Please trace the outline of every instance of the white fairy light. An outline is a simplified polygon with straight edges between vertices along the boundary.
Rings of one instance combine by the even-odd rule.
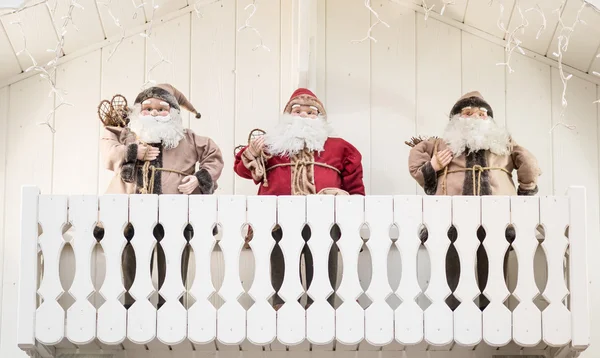
[[[54,8],[51,8],[47,0],[25,6],[15,10],[5,13],[0,16],[16,15],[17,19],[9,24],[18,26],[19,30],[23,39],[23,48],[15,54],[18,56],[25,54],[33,64],[23,72],[38,72],[40,77],[46,81],[50,87],[49,97],[55,94],[55,101],[52,109],[47,115],[44,121],[37,124],[47,126],[52,133],[57,132],[51,123],[50,123],[58,109],[64,106],[73,106],[73,104],[66,102],[64,95],[66,95],[66,91],[57,88],[55,80],[59,58],[64,54],[64,47],[65,37],[70,26],[78,31],[77,26],[74,24],[72,15],[75,9],[84,10],[83,6],[75,0],[71,0],[65,16],[61,17],[62,22],[61,26],[57,29],[53,19],[52,23],[58,36],[57,43],[54,49],[47,49],[48,52],[54,53],[54,58],[44,66],[39,64],[32,54],[27,45],[27,40],[20,15],[25,10],[41,5],[45,5],[51,17],[54,17],[56,9],[56,2]]]
[[[456,4],[455,0],[442,0],[443,5],[441,11],[440,10],[440,15],[444,16],[443,15],[447,7],[448,6],[452,5],[456,5]]]
[[[244,9],[245,10],[252,8],[252,10],[250,14],[246,20],[245,19],[245,24],[236,31],[240,32],[244,30],[251,30],[255,32],[259,38],[261,42],[252,49],[254,51],[259,48],[263,48],[269,52],[270,52],[270,49],[265,45],[264,45],[262,36],[260,32],[254,27],[250,25],[250,21],[256,12],[257,11],[256,0],[253,0],[253,2],[247,5]]]
[[[120,30],[120,37],[117,43],[109,53],[107,60],[108,63],[116,51],[123,42],[125,38],[125,29],[118,18],[114,16],[111,6],[112,4],[112,0],[107,0],[105,1],[95,1],[100,5],[105,6],[109,15],[112,19],[115,24]],[[134,5],[135,7],[135,2]]]
[[[153,50],[157,53],[159,57],[159,61],[157,62],[149,68],[146,74],[147,81],[142,85],[142,89],[146,88],[146,86],[151,85],[155,85],[157,81],[150,79],[150,75],[155,68],[164,63],[171,65],[172,65],[172,62],[164,57],[163,55],[155,44],[152,44]]]
[[[149,38],[151,36],[153,28],[154,19],[156,10],[159,8],[159,5],[155,4],[155,0],[152,0],[152,6],[151,4],[152,9],[152,13],[150,21],[148,23],[148,29],[144,32],[143,32],[139,34],[143,37]]]
[[[560,115],[561,120],[550,129],[550,134],[558,126],[563,126],[572,130],[576,128],[576,126],[567,124],[563,120],[565,116],[568,103],[566,96],[567,91],[568,81],[572,78],[572,74],[565,75],[563,67],[563,55],[568,49],[570,37],[573,33],[579,23],[586,24],[581,18],[581,15],[587,4],[584,0],[576,15],[576,18],[571,26],[566,26],[562,18],[562,11],[566,4],[566,0],[563,0],[560,6],[553,12],[557,13],[560,30],[558,36],[557,52],[554,52],[553,55],[558,58],[558,65],[559,73],[563,87],[561,103],[562,109]]]
[[[422,0],[422,6],[425,12],[424,19],[425,20],[427,20],[429,16],[429,14],[433,9],[435,6],[435,4],[429,7],[428,8],[427,4],[425,0]]]
[[[538,2],[534,8],[527,9],[525,12],[526,13],[530,11],[535,11],[541,15],[542,19],[542,24],[536,35],[536,40],[538,40],[544,30],[546,29],[547,25],[547,21],[545,15]]]
[[[372,9],[371,4],[371,0],[365,0],[365,7],[376,17],[377,21],[368,29],[367,34],[365,37],[359,40],[354,40],[350,42],[355,43],[361,43],[367,40],[371,40],[375,42],[376,44],[377,40],[373,37],[371,35],[372,30],[379,24],[382,24],[389,28],[390,26],[385,21],[381,20],[381,19],[378,13]]]
[[[193,6],[195,14],[199,19],[203,18],[203,16],[201,12],[201,8],[218,2],[220,2],[223,0],[199,0],[201,1],[196,1]]]
[[[139,5],[135,3],[135,0],[132,0],[132,4],[133,4],[135,10],[133,15],[132,18],[135,19],[136,19],[138,14],[138,10],[144,6],[145,4],[145,2],[141,2]]]
[[[521,46],[522,41],[517,38],[516,35],[519,30],[523,31],[529,25],[529,21],[526,18],[520,6],[519,0],[516,0],[515,5],[521,19],[521,24],[515,27],[512,31],[508,31],[502,19],[504,14],[504,6],[502,2],[500,4],[500,15],[497,21],[497,25],[504,33],[508,35],[507,38],[505,48],[505,52],[507,52],[506,61],[501,63],[497,63],[496,65],[505,66],[509,69],[509,73],[513,73],[514,71],[510,65],[510,61],[513,53],[517,50],[524,55],[525,53]]]

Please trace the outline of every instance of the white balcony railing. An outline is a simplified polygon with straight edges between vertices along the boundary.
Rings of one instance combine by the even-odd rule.
[[[571,187],[568,196],[556,197],[302,196],[291,197],[241,196],[128,195],[80,196],[40,195],[36,187],[24,187],[22,196],[18,328],[19,348],[41,356],[54,356],[65,341],[76,348],[93,346],[118,349],[185,346],[197,350],[248,349],[262,345],[262,350],[295,349],[357,350],[366,349],[403,350],[413,346],[424,350],[518,346],[571,354],[589,346],[589,317],[587,285],[585,188]],[[165,281],[159,292],[166,301],[158,311],[149,298],[156,292],[148,266],[156,241],[151,232],[159,222],[166,233],[161,242],[167,262]],[[276,313],[269,300],[274,292],[270,274],[270,258],[275,242],[271,234],[273,226],[280,225],[284,235],[280,243],[286,266],[283,284],[278,293],[286,302]],[[133,246],[138,267],[130,293],[137,299],[128,310],[123,306],[122,253],[127,242],[122,231],[128,222],[134,226]],[[298,270],[304,240],[300,233],[306,224],[310,226],[309,246],[314,262],[314,277],[308,293],[314,302],[307,310],[296,301],[305,291]],[[454,244],[460,260],[460,281],[453,294],[461,303],[453,312],[444,300],[452,293],[447,281],[445,259],[451,242],[446,232],[453,225],[459,234]],[[328,278],[328,256],[333,243],[329,230],[337,223],[342,233],[338,242],[341,279],[335,292],[342,304],[333,307],[326,300],[334,290]],[[74,279],[68,291],[75,301],[68,308],[58,302],[65,291],[61,279],[63,267],[61,251],[66,244],[74,249]],[[180,263],[187,242],[182,233],[189,223],[194,229],[190,243],[195,261],[194,279],[189,288],[183,285]],[[483,244],[489,263],[487,286],[482,294],[476,282],[476,260],[479,243],[476,233],[480,225],[486,230]],[[93,249],[101,244],[107,268],[102,284],[95,283],[91,275]],[[240,255],[251,254],[255,260],[251,287],[244,289],[240,271]],[[511,293],[504,275],[503,260],[510,245],[518,263],[509,268],[518,279]],[[534,257],[539,245],[544,251],[546,274],[542,293],[537,287]],[[422,264],[417,262],[420,250],[426,250],[429,257],[427,288],[423,289]],[[369,258],[370,283],[365,287],[361,248],[365,242]],[[244,225],[250,225],[254,232],[250,251],[244,250]],[[507,225],[513,225],[517,236],[511,246],[504,236]],[[98,245],[92,231],[99,221],[106,232]],[[216,269],[225,272],[218,293],[213,282]],[[97,308],[87,299],[98,291],[105,301]],[[476,304],[479,294],[486,296],[490,302],[482,312]],[[222,269],[211,258],[216,246],[222,253]],[[244,308],[239,299],[244,293],[252,297],[253,305]],[[423,225],[429,232],[423,248],[418,234]],[[188,309],[178,299],[184,294],[194,297]],[[66,225],[74,229],[74,235],[67,244],[64,233]],[[356,300],[365,293],[371,302],[367,307]],[[212,303],[215,293],[225,302],[218,308]],[[540,309],[535,302],[541,293],[547,307]],[[431,303],[427,306],[416,301],[423,293]],[[545,228],[543,240],[535,237],[538,226]],[[361,238],[361,227],[368,226],[368,239]],[[391,248],[400,252],[391,263]],[[397,228],[397,239],[389,235],[392,227]],[[215,224],[220,228],[218,238],[212,234]],[[515,305],[506,304],[508,297],[516,298]],[[399,284],[392,284],[391,276],[399,277]],[[390,304],[393,295],[400,304]]]

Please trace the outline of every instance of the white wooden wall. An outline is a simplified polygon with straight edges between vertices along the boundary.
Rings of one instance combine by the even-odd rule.
[[[379,26],[372,32],[378,43],[350,43],[365,36],[372,20],[360,1],[328,0],[322,7],[318,22],[321,35],[317,41],[316,78],[311,85],[326,106],[337,132],[358,147],[364,156],[365,182],[368,194],[422,194],[407,172],[408,148],[403,142],[415,134],[438,135],[443,131],[451,105],[466,91],[479,90],[492,105],[498,121],[508,126],[517,142],[531,150],[538,158],[543,171],[540,181],[540,195],[563,194],[569,185],[584,185],[588,192],[590,272],[592,303],[600,298],[600,281],[596,280],[597,262],[592,255],[600,251],[599,230],[599,178],[598,109],[592,102],[600,96],[600,89],[588,79],[574,77],[569,83],[567,121],[578,126],[574,131],[558,126],[552,134],[549,129],[560,120],[560,99],[562,88],[557,69],[528,57],[513,55],[514,74],[495,64],[505,60],[502,47],[431,18],[425,21],[422,14],[384,0],[373,1],[373,6],[386,15],[390,28]],[[15,332],[18,270],[19,200],[21,184],[39,185],[43,194],[103,194],[112,174],[103,168],[98,147],[101,126],[96,114],[96,107],[100,100],[121,92],[132,102],[146,80],[168,81],[185,93],[202,115],[200,121],[185,115],[186,122],[198,133],[212,137],[220,146],[225,155],[226,166],[220,181],[218,194],[254,194],[256,189],[250,181],[237,179],[232,171],[234,146],[245,142],[249,131],[257,127],[264,128],[274,123],[294,88],[290,75],[292,38],[290,7],[287,1],[263,0],[253,20],[271,51],[252,50],[259,41],[252,31],[236,32],[247,16],[244,2],[220,2],[203,8],[202,19],[191,12],[155,27],[152,36],[158,47],[174,65],[162,64],[147,77],[147,71],[157,60],[157,55],[142,36],[135,35],[126,39],[111,60],[107,61],[111,45],[61,65],[56,76],[58,86],[68,91],[67,100],[76,106],[60,108],[52,120],[56,134],[36,123],[43,121],[54,104],[47,83],[38,77],[32,77],[0,89],[0,305],[0,357],[24,357],[16,345]],[[597,357],[600,352],[600,311],[592,310],[592,345],[583,357]]]

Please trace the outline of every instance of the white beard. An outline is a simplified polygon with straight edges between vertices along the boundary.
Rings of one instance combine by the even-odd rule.
[[[269,154],[280,156],[290,156],[298,153],[306,147],[309,151],[316,151],[320,152],[324,150],[324,145],[327,139],[332,133],[332,129],[325,117],[320,116],[316,119],[304,118],[286,113],[282,115],[278,124],[264,135],[266,149]]]
[[[165,149],[171,149],[176,147],[184,136],[185,132],[182,123],[182,118],[179,110],[172,108],[168,117],[140,116],[141,107],[137,104],[128,118],[130,118],[129,127],[138,137],[142,141],[146,143],[158,143],[162,142]]]
[[[443,138],[455,156],[466,152],[467,154],[473,151],[484,150],[488,150],[497,155],[508,155],[510,151],[510,136],[506,129],[498,126],[496,122],[490,117],[486,120],[470,117],[461,119],[460,115],[454,115],[446,127]]]

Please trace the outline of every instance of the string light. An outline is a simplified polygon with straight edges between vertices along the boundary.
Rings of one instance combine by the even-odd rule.
[[[566,4],[566,0],[563,0],[560,6],[553,12],[557,13],[560,30],[558,36],[557,52],[554,52],[553,55],[558,58],[558,65],[559,73],[563,87],[561,103],[562,109],[560,115],[561,120],[550,129],[550,134],[558,126],[563,126],[571,130],[575,129],[577,126],[566,124],[564,120],[568,103],[566,96],[568,81],[572,78],[572,74],[565,75],[563,67],[563,56],[566,51],[567,53],[570,38],[579,23],[586,24],[581,18],[581,15],[587,4],[584,0],[576,15],[576,18],[571,26],[566,26],[562,18],[562,11]]]
[[[156,10],[159,8],[159,5],[155,4],[155,0],[152,0],[152,6],[151,4],[152,10],[152,15],[150,20],[148,24],[148,29],[144,32],[143,32],[139,34],[143,37],[149,38],[151,36],[153,28],[154,19]]]
[[[155,80],[150,79],[150,75],[155,68],[164,63],[171,65],[172,65],[172,62],[164,57],[163,55],[155,44],[152,44],[154,51],[158,54],[159,58],[160,58],[158,62],[157,62],[149,68],[147,72],[146,77],[148,80],[142,85],[142,89],[146,88],[147,87],[145,86],[157,84]]]
[[[196,1],[194,4],[193,8],[196,15],[199,19],[203,18],[203,16],[201,12],[200,13],[201,8],[218,2],[221,2],[221,0],[206,0],[202,1]]]
[[[541,35],[546,28],[547,26],[547,21],[545,15],[538,2],[534,8],[527,9],[525,12],[526,13],[530,11],[536,11],[542,18],[542,24],[536,35],[536,40],[538,40]]]
[[[443,15],[447,7],[448,6],[452,5],[456,5],[456,4],[455,0],[442,0],[443,4],[442,8],[440,12],[440,15],[444,16]]]
[[[430,7],[428,7],[425,0],[422,0],[422,6],[425,12],[424,19],[424,20],[428,20],[429,14],[433,9],[435,6],[435,4]]]
[[[23,72],[38,72],[40,77],[48,83],[51,88],[48,97],[54,95],[55,99],[52,110],[47,115],[44,121],[37,124],[47,126],[52,133],[57,132],[51,122],[57,110],[64,106],[74,106],[63,97],[68,93],[56,86],[56,76],[58,61],[61,56],[65,54],[63,50],[65,39],[69,26],[72,26],[77,32],[78,29],[74,22],[72,16],[75,9],[84,10],[84,7],[75,0],[71,0],[65,16],[61,17],[62,25],[58,29],[52,20],[58,38],[57,43],[54,49],[47,49],[48,52],[54,53],[54,58],[48,62],[45,66],[39,64],[30,51],[27,45],[27,40],[20,15],[25,10],[41,5],[45,5],[51,17],[54,17],[56,9],[56,2],[52,8],[47,0],[46,0],[2,14],[1,16],[16,15],[17,19],[9,24],[16,25],[23,39],[23,48],[15,54],[18,56],[25,54],[33,64]]]
[[[106,1],[97,1],[97,4],[101,5],[106,7],[109,15],[112,19],[115,24],[120,30],[121,34],[119,39],[115,46],[113,48],[109,53],[109,55],[106,62],[110,61],[110,60],[116,51],[123,42],[125,38],[125,29],[120,22],[118,18],[113,15],[111,6],[112,4],[112,0],[108,0]],[[135,2],[134,5],[135,7]],[[137,10],[136,13],[137,15]]]
[[[529,25],[529,21],[526,18],[520,6],[519,0],[516,0],[515,5],[521,19],[521,23],[512,30],[514,31],[508,31],[503,22],[504,8],[503,2],[500,2],[500,13],[499,17],[497,21],[497,25],[504,33],[508,35],[505,47],[506,57],[506,61],[501,63],[495,64],[508,67],[509,73],[513,73],[514,71],[510,65],[510,61],[513,53],[517,49],[521,54],[525,55],[525,53],[521,46],[522,41],[517,38],[516,35],[519,30],[523,31]]]
[[[256,0],[252,0],[254,1],[252,3],[247,5],[244,9],[245,11],[249,9],[249,8],[253,8],[250,14],[246,20],[245,19],[245,24],[236,31],[240,32],[244,30],[251,30],[255,32],[259,38],[261,42],[252,49],[254,51],[259,48],[263,48],[269,52],[270,52],[270,49],[265,45],[264,45],[262,36],[260,32],[254,27],[249,24],[251,19],[257,11]]]
[[[132,19],[136,19],[138,14],[138,10],[144,6],[145,4],[145,2],[140,3],[142,4],[136,5],[135,0],[132,0],[132,3],[134,7],[134,13],[132,17]]]
[[[372,9],[370,0],[365,0],[365,7],[376,17],[377,21],[368,29],[367,34],[365,37],[360,40],[354,40],[350,42],[355,43],[361,43],[367,40],[371,40],[375,42],[376,44],[377,40],[373,37],[371,35],[372,30],[379,24],[382,24],[389,28],[390,27],[385,21],[381,20],[381,19],[378,13]]]

